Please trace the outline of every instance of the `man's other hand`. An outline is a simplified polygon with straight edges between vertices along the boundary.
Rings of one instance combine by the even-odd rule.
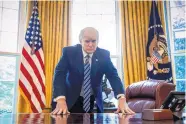
[[[126,98],[125,97],[121,97],[120,99],[119,97],[118,104],[118,108],[116,112],[115,113],[117,114],[121,112],[123,114],[135,114],[135,112],[134,112],[129,108],[127,103],[126,102]]]
[[[56,108],[50,113],[53,114],[70,114],[70,112],[69,112],[66,104],[66,100],[63,98],[61,98],[57,100]]]

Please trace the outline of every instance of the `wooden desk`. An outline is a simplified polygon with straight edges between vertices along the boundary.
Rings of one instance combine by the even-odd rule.
[[[35,114],[29,114],[21,113],[19,114],[8,114],[0,115],[0,124],[68,124],[66,123],[84,124],[84,123],[88,124],[84,118],[82,118],[86,115],[81,113],[77,114],[63,115],[54,116],[52,117],[49,113]],[[138,113],[134,115],[124,115],[122,116],[117,114],[111,113],[96,113],[87,115],[90,116],[90,121],[91,123],[95,123],[102,124],[102,123],[107,124],[181,124],[186,122],[186,120],[182,120],[176,121],[176,122],[172,120],[154,121],[145,121],[141,119],[141,115],[142,114]]]

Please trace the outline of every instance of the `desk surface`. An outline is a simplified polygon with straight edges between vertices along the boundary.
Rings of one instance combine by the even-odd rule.
[[[85,114],[80,114],[82,113],[76,114],[65,115],[51,116],[51,115],[47,113],[37,114],[29,114],[21,113],[19,114],[6,114],[0,115],[0,124],[42,124],[65,124],[69,123],[87,124],[91,123],[102,124],[181,124],[186,122],[185,120],[180,120],[176,121],[176,122],[172,120],[154,121],[146,121],[142,120],[140,112],[134,115],[122,115],[124,116],[112,113],[103,113]]]

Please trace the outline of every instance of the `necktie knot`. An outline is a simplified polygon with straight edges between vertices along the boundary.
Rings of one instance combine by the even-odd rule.
[[[90,55],[88,54],[84,57],[87,59],[91,58],[90,57]]]
[[[88,53],[85,57],[85,62],[86,64],[89,60],[90,59],[90,55]]]

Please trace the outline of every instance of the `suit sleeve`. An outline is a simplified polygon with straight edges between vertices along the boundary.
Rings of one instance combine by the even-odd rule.
[[[66,77],[68,70],[68,60],[66,48],[63,48],[63,52],[61,57],[55,69],[53,80],[53,98],[57,98],[59,96],[66,96]]]
[[[117,71],[112,62],[110,57],[110,53],[108,52],[107,51],[106,59],[105,70],[105,74],[109,81],[112,88],[114,92],[115,97],[117,98],[117,95],[120,94],[124,94],[124,88],[120,78],[119,77]]]

